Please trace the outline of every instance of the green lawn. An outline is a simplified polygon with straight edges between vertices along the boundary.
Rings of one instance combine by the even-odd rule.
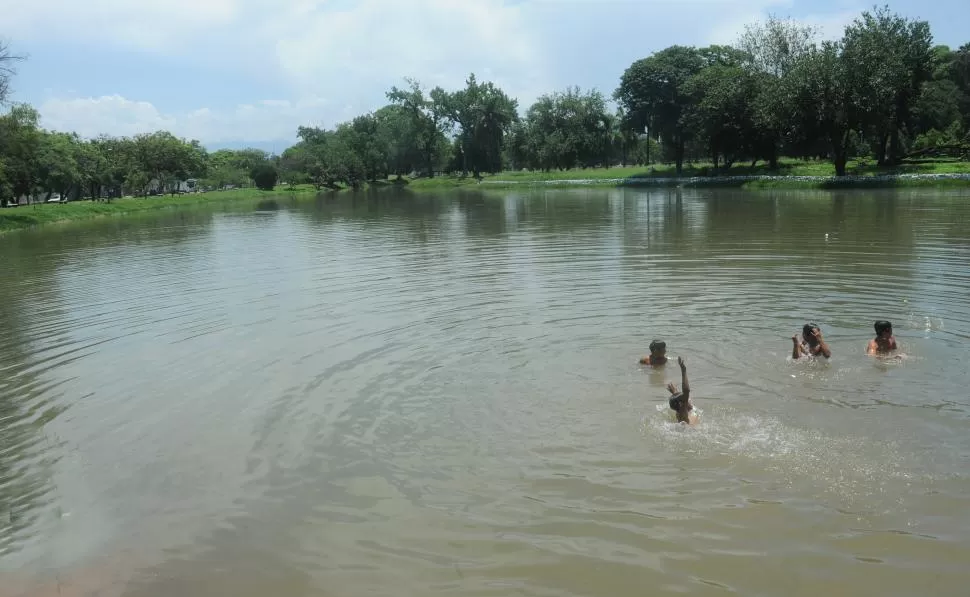
[[[484,175],[482,181],[489,181],[489,186],[503,182],[518,184],[532,182],[575,180],[602,181],[607,184],[616,179],[671,178],[676,177],[674,165],[655,164],[649,167],[640,166],[580,169],[545,172],[508,171],[492,175]],[[722,170],[715,171],[711,163],[684,164],[682,177],[727,176],[806,176],[829,177],[834,176],[834,168],[831,162],[782,159],[777,169],[772,170],[763,162],[752,168],[749,163],[735,165],[727,171]],[[934,174],[957,173],[970,174],[970,163],[951,160],[926,160],[914,163],[907,163],[894,168],[879,168],[873,162],[856,160],[847,164],[847,174],[862,176],[900,174]],[[449,188],[476,185],[478,181],[469,177],[442,176],[432,179],[420,178],[410,182],[410,186],[415,189]],[[799,181],[772,181],[768,185],[796,187]],[[807,183],[817,187],[819,183]]]
[[[276,191],[268,192],[250,188],[189,194],[178,196],[159,196],[143,198],[132,198],[114,199],[110,202],[75,201],[67,203],[46,203],[0,209],[0,232],[45,224],[161,210],[230,202],[256,202],[269,196],[290,195],[315,195],[316,191],[312,186],[302,185],[294,187],[277,187]]]

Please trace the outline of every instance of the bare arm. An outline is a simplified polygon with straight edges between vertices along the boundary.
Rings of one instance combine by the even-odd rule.
[[[682,373],[682,387],[683,399],[685,400],[689,398],[690,392],[690,388],[687,375],[687,371],[685,362],[682,357],[678,357],[678,363],[681,369]]]
[[[866,350],[866,354],[870,355],[875,354],[878,350],[878,346],[875,340],[871,340],[868,344]]]
[[[818,341],[818,351],[826,358],[831,358],[831,352],[827,344],[823,339],[822,335],[820,331],[816,329],[814,332],[814,336]]]
[[[793,345],[792,354],[792,359],[798,359],[801,355],[801,350],[797,334],[796,336],[792,336]]]

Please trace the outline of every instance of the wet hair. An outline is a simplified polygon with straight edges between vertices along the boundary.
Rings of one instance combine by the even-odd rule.
[[[670,409],[675,411],[679,411],[682,404],[686,404],[688,411],[693,409],[689,402],[687,397],[684,396],[683,392],[679,392],[669,397],[668,404]]]
[[[814,329],[818,329],[820,327],[816,324],[812,322],[806,323],[803,327],[803,334],[806,338],[810,338]]]
[[[891,322],[884,320],[879,320],[874,323],[874,327],[876,335],[879,336],[885,331],[892,331],[892,326]]]
[[[650,343],[649,348],[651,352],[664,351],[666,350],[666,343],[661,340],[654,340]]]

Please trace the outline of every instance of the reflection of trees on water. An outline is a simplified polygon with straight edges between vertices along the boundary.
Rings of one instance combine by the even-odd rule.
[[[316,223],[351,222],[365,227],[374,226],[386,229],[386,225],[379,222],[385,218],[394,218],[396,224],[403,225],[419,243],[435,239],[438,232],[445,233],[455,221],[460,223],[460,230],[467,239],[496,238],[525,227],[535,232],[549,233],[608,228],[611,224],[610,190],[575,192],[566,190],[525,192],[487,191],[459,189],[445,193],[417,193],[404,189],[386,189],[319,196],[314,202],[293,203],[295,214]]]
[[[440,221],[447,214],[448,204],[432,193],[420,195],[399,189],[363,189],[339,193],[321,193],[312,201],[298,200],[283,204],[290,208],[295,218],[314,225],[329,224],[351,224],[364,230],[374,229],[387,232],[386,219],[394,219],[412,241],[422,245],[435,242],[441,226]]]
[[[0,239],[0,314],[0,483],[0,556],[17,551],[19,544],[30,537],[33,529],[45,517],[45,509],[52,504],[55,491],[53,473],[59,452],[56,438],[47,433],[46,426],[71,407],[71,400],[58,390],[59,380],[46,372],[56,367],[65,350],[64,339],[71,331],[57,329],[65,308],[58,281],[64,268],[83,266],[82,256],[92,249],[99,250],[146,244],[170,248],[200,235],[211,222],[211,214],[186,212],[153,218],[111,218],[62,227],[51,227],[14,233]],[[118,254],[119,267],[124,267],[124,251]]]

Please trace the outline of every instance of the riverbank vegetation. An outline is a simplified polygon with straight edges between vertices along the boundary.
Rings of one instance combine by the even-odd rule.
[[[150,212],[204,205],[226,209],[227,204],[256,207],[267,201],[308,198],[317,197],[318,191],[311,185],[281,186],[273,196],[257,188],[240,188],[202,193],[168,195],[145,198],[126,197],[106,202],[78,201],[50,203],[38,203],[14,209],[0,210],[0,234],[13,230],[40,225]]]
[[[546,94],[526,109],[495,84],[470,76],[461,90],[427,89],[414,79],[388,90],[384,107],[331,128],[299,127],[296,144],[275,156],[256,149],[208,151],[197,141],[181,139],[163,130],[134,136],[84,139],[73,133],[44,130],[38,112],[28,105],[13,105],[0,119],[0,204],[88,199],[110,203],[126,196],[178,195],[206,189],[247,188],[273,189],[279,183],[329,189],[410,181],[415,189],[486,182],[735,176],[859,176],[970,171],[970,43],[955,50],[934,44],[928,22],[903,18],[884,7],[860,14],[838,41],[820,41],[815,30],[793,21],[774,18],[748,26],[733,46],[671,46],[628,65],[610,97],[597,90],[571,88]],[[0,44],[0,102],[5,101],[18,56]]]

